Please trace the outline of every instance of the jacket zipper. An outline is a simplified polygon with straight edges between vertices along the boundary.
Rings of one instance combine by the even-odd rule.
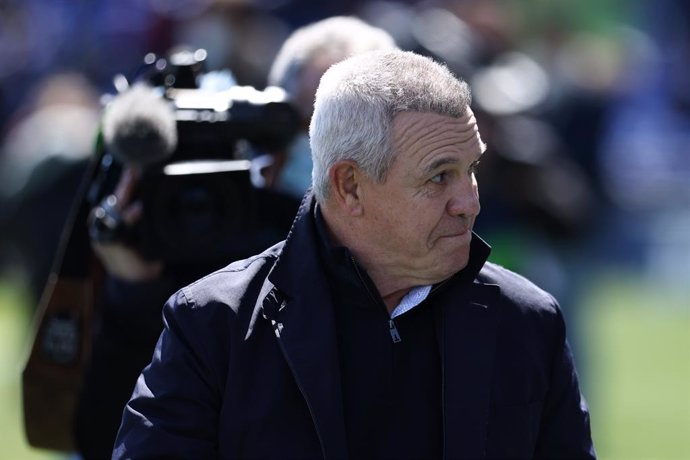
[[[441,394],[442,404],[441,411],[442,419],[443,445],[442,449],[443,451],[442,458],[446,458],[446,439],[447,439],[445,394],[446,390],[445,383],[445,359],[446,361],[445,351],[441,350]],[[372,300],[377,304],[381,305],[381,303],[377,298],[370,290],[361,273],[352,255],[350,255],[351,262],[357,274]],[[391,317],[389,320],[389,330],[393,343],[399,343],[401,339],[394,321]],[[451,277],[432,287],[427,298],[431,297],[441,287],[448,283]],[[444,336],[444,330],[441,326],[441,344],[445,343]]]
[[[367,283],[361,273],[352,255],[349,256],[350,260],[356,272],[358,277],[365,288],[368,294],[373,302],[381,307],[387,312],[387,309],[378,296],[371,292]],[[398,343],[402,341],[401,337],[393,319],[394,318],[389,318],[388,323],[390,336],[393,343]]]
[[[393,343],[397,343],[401,342],[401,338],[398,331],[396,326],[392,318],[390,319],[389,320],[389,330]]]

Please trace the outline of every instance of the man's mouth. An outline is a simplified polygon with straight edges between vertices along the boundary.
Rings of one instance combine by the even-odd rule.
[[[447,235],[447,237],[456,237],[465,235],[470,232],[471,232],[472,228],[471,225],[466,225],[459,228],[454,230],[454,231]]]

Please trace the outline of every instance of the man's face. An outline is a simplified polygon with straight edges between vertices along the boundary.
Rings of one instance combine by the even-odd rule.
[[[469,108],[465,116],[458,119],[431,113],[408,112],[400,113],[394,118],[393,137],[397,156],[383,184],[365,180],[362,186],[362,201],[367,221],[363,227],[370,242],[368,259],[373,265],[386,267],[387,272],[412,284],[432,284],[443,280],[465,267],[468,261],[472,227],[480,210],[478,187],[474,172],[483,150],[474,115]]]

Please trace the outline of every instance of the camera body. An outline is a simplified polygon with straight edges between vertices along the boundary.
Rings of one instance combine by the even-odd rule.
[[[136,228],[125,230],[122,225],[110,228],[107,235],[101,227],[99,239],[119,239],[136,247],[143,256],[173,264],[203,263],[210,260],[246,257],[264,248],[256,235],[261,235],[262,213],[271,213],[272,209],[259,209],[270,202],[260,198],[268,193],[253,186],[252,152],[280,151],[290,143],[299,129],[299,115],[280,88],[270,87],[260,91],[250,86],[233,85],[219,90],[198,87],[199,79],[204,76],[198,49],[195,53],[179,52],[166,59],[147,56],[145,60],[149,66],[148,83],[172,109],[177,140],[173,151],[163,160],[145,164],[136,194],[143,204],[143,216]],[[127,164],[127,155],[115,155],[105,141],[99,166],[87,199],[95,206],[114,191],[123,167]]]

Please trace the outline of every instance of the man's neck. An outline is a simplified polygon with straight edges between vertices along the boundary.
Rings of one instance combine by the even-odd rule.
[[[382,299],[389,313],[399,304],[401,300],[410,290],[414,284],[393,276],[389,270],[379,264],[375,264],[368,255],[372,251],[367,251],[366,242],[357,237],[357,232],[350,229],[346,229],[349,224],[340,219],[336,212],[329,210],[327,206],[321,206],[320,210],[329,236],[334,243],[346,247],[354,256],[358,264],[362,266],[373,283]]]
[[[389,314],[391,314],[395,308],[399,305],[402,300],[407,293],[410,292],[410,288],[407,289],[396,291],[386,296],[382,296],[384,303]]]

